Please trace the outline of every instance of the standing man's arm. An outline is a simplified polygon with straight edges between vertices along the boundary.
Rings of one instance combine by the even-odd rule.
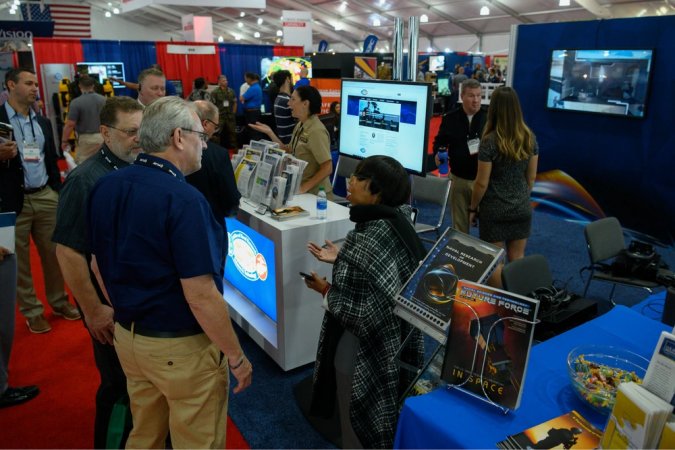
[[[83,313],[87,327],[94,338],[102,344],[113,344],[113,336],[114,328],[112,308],[101,303],[98,295],[89,275],[89,268],[85,256],[72,248],[56,243],[56,255],[65,280],[72,291]]]
[[[61,142],[61,150],[65,152],[68,150],[70,136],[74,129],[76,125],[76,120],[68,119],[64,125],[62,137]]]
[[[181,279],[183,291],[192,312],[204,331],[211,340],[224,354],[228,359],[228,364],[232,373],[239,382],[234,389],[234,393],[241,392],[251,384],[252,376],[252,367],[242,350],[230,320],[228,308],[217,288],[211,275],[201,275],[194,277]]]

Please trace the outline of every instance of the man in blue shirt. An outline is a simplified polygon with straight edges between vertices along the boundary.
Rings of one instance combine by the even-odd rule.
[[[308,69],[303,65],[301,69],[300,70],[300,77],[294,86],[294,90],[301,86],[308,86],[310,85],[310,81],[307,77],[308,73]]]
[[[134,426],[126,444],[128,448],[163,448],[169,430],[174,448],[225,448],[229,369],[238,381],[233,393],[239,393],[250,385],[253,370],[241,348],[232,326],[227,307],[222,295],[225,250],[224,231],[202,194],[186,182],[184,176],[200,169],[203,150],[208,139],[193,106],[178,97],[163,97],[146,107],[139,132],[139,142],[144,151],[132,165],[109,174],[100,179],[92,191],[88,202],[88,215],[93,271],[106,291],[113,307],[115,324],[114,345],[126,377]]]
[[[243,105],[244,115],[246,124],[254,124],[260,121],[261,113],[261,106],[263,97],[262,90],[259,81],[259,75],[248,71],[245,75],[245,80],[249,87],[240,97],[240,100]],[[263,134],[249,128],[251,127],[246,127],[249,139],[265,138]]]

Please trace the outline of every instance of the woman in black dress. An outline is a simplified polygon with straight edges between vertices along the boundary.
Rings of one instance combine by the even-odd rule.
[[[487,120],[479,150],[477,176],[474,184],[472,198],[469,210],[471,223],[475,224],[480,214],[479,228],[480,238],[506,249],[508,261],[523,258],[531,227],[532,211],[529,197],[536,176],[538,160],[538,148],[535,136],[525,123],[517,94],[511,87],[499,87],[492,93]],[[490,279],[490,285],[501,287],[501,265]]]

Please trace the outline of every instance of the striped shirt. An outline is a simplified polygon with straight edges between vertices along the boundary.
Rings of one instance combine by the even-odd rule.
[[[290,97],[287,93],[279,93],[274,102],[274,112],[276,127],[276,133],[279,138],[284,144],[288,144],[290,142],[292,133],[296,123],[295,119],[291,116],[291,110],[288,104]]]

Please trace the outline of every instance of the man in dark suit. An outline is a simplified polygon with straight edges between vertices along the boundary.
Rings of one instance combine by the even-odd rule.
[[[13,136],[10,142],[1,143],[7,155],[0,162],[0,211],[13,211],[17,212],[16,231],[16,251],[18,267],[17,299],[20,312],[26,317],[29,330],[34,333],[47,333],[51,327],[45,317],[43,304],[37,299],[32,279],[30,263],[30,237],[34,240],[41,258],[47,300],[55,314],[69,320],[78,320],[80,315],[76,308],[68,302],[68,297],[64,289],[64,281],[55,254],[55,246],[51,241],[56,219],[56,211],[61,180],[51,125],[48,120],[34,113],[30,108],[37,96],[38,90],[37,77],[33,71],[21,68],[10,70],[6,75],[6,85],[9,91],[9,99],[0,109],[0,121],[13,126]]]
[[[202,169],[186,177],[186,181],[196,187],[207,199],[218,222],[224,225],[224,218],[236,214],[241,196],[237,189],[232,166],[229,155],[228,150],[209,140],[206,148],[202,154]],[[217,107],[209,101],[201,100],[194,102],[205,133],[210,137],[218,131],[219,116]]]

